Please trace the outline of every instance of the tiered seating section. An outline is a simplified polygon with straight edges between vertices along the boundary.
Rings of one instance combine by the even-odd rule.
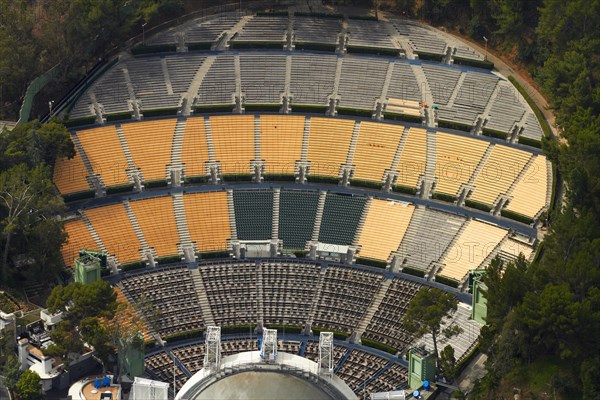
[[[120,285],[124,294],[130,302],[143,316],[147,325],[161,335],[167,337],[178,333],[204,329],[204,323],[202,319],[199,302],[189,271],[185,268],[170,268],[155,272],[151,272],[139,274],[121,280]]]
[[[375,112],[375,105],[385,86],[390,102],[409,101],[416,104],[426,98],[420,94],[423,86],[412,70],[422,68],[435,102],[439,106],[438,118],[446,122],[469,126],[474,124],[479,116],[483,117],[485,129],[512,136],[514,126],[518,126],[517,133],[539,142],[542,133],[533,113],[508,82],[487,71],[387,58],[346,55],[340,58],[342,62],[341,77],[336,78],[336,54],[302,54],[301,50],[289,53],[293,71],[286,80],[287,64],[285,55],[245,50],[236,55],[221,51],[229,45],[235,48],[295,48],[302,50],[333,50],[343,42],[349,52],[381,52],[393,56],[402,49],[408,58],[442,59],[447,56],[458,62],[462,60],[483,61],[483,56],[459,41],[454,40],[416,22],[400,19],[389,22],[352,19],[345,20],[347,27],[342,35],[342,19],[304,16],[259,15],[241,18],[237,15],[223,14],[173,28],[148,39],[147,45],[170,46],[168,51],[189,49],[191,53],[150,56],[124,59],[99,78],[83,95],[70,112],[71,119],[95,117],[102,115],[137,116],[138,112],[181,109],[190,97],[187,92],[200,84],[193,105],[202,107],[232,105],[238,88],[243,94],[241,101],[251,105],[281,104],[281,95],[291,95],[291,105],[317,105],[322,111],[328,106],[330,96],[337,95],[340,109],[348,108]],[[199,50],[217,49],[222,50],[217,54],[209,55],[194,53]],[[394,67],[390,79],[386,75],[390,61]],[[290,82],[290,93],[284,93],[286,81]],[[340,85],[334,94],[335,81]],[[238,67],[234,61],[237,56],[240,61]]]
[[[197,253],[221,253],[231,250],[232,224],[230,218],[234,217],[237,239],[244,241],[262,241],[281,240],[286,253],[306,249],[314,234],[320,243],[332,245],[332,252],[346,252],[343,246],[356,246],[356,258],[386,263],[396,258],[399,269],[407,268],[427,274],[435,267],[445,264],[445,269],[436,268],[437,273],[460,281],[470,269],[487,267],[487,263],[482,263],[506,235],[508,239],[516,236],[504,228],[477,221],[467,221],[466,217],[404,202],[353,195],[326,193],[318,233],[315,228],[320,194],[317,190],[298,190],[282,189],[279,194],[279,219],[274,221],[274,190],[234,190],[232,194],[233,202],[229,204],[227,193],[222,190],[183,194],[183,207],[175,207],[175,198],[171,195],[131,200],[127,203],[118,203],[81,210],[90,227],[81,219],[68,220],[65,224],[69,238],[62,249],[65,264],[72,266],[74,257],[80,249],[103,250],[112,256],[117,266],[143,261],[150,250],[158,263],[173,262],[172,256],[184,257],[182,243],[191,241]],[[479,256],[466,262],[471,240],[477,240]],[[532,248],[528,238],[517,238],[523,243],[525,253],[531,254]],[[273,237],[273,223],[278,223],[278,237]]]
[[[280,194],[279,227],[279,237],[283,242],[284,249],[304,249],[307,242],[311,239],[314,227],[319,195],[317,192],[282,190]]]
[[[459,281],[462,281],[465,276],[469,271],[485,267],[482,264],[507,235],[506,230],[499,227],[475,220],[467,221],[461,234],[455,238],[454,242],[449,248],[446,255],[442,261],[444,265],[440,275]]]
[[[319,234],[319,241],[331,244],[349,245],[353,242],[366,201],[365,197],[338,195],[331,194],[326,197]]]
[[[170,164],[171,156],[171,149],[176,122],[175,118],[148,122],[130,123],[121,125],[128,148],[133,160],[135,167],[140,169],[143,175],[145,181],[162,180],[166,179],[167,174],[166,167]]]
[[[255,324],[258,318],[259,302],[258,304],[257,271],[256,264],[251,262],[240,262],[233,264],[219,264],[202,266],[200,270],[212,313],[216,324],[220,326],[234,326]]]
[[[314,317],[313,326],[326,330],[332,330],[350,334],[358,326],[374,296],[382,280],[382,275],[370,272],[336,267],[331,267],[326,270],[320,296],[317,301],[317,309]]]
[[[355,349],[351,351],[349,356],[341,366],[336,373],[339,377],[343,379],[353,391],[360,395],[364,393],[366,394],[366,382],[378,373],[389,363],[387,359],[376,355]]]
[[[383,343],[400,350],[407,348],[414,338],[413,335],[405,330],[401,322],[410,301],[414,296],[421,289],[422,285],[418,283],[403,279],[395,278],[389,287],[379,307],[375,313],[363,336],[363,337]]]
[[[414,205],[403,203],[377,199],[373,199],[370,203],[366,218],[358,243],[361,248],[360,253],[361,257],[379,260],[387,260],[391,252],[396,251],[404,236],[406,230],[410,222],[414,209]]]
[[[317,265],[298,263],[262,263],[259,267],[259,272],[262,276],[262,290],[263,318],[266,325],[294,326],[303,327],[315,297],[318,277],[321,267]]]

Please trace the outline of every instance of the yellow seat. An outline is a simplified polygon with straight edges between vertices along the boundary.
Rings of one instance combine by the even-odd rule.
[[[310,175],[339,176],[340,165],[346,163],[355,123],[355,121],[329,118],[311,118],[307,160],[310,161]]]
[[[416,187],[420,176],[425,173],[426,163],[427,139],[427,134],[425,129],[417,128],[410,128],[408,135],[401,152],[400,156],[400,160],[396,169],[398,173],[397,184],[410,187]]]
[[[65,231],[67,235],[67,240],[62,245],[61,252],[65,265],[72,267],[74,266],[74,259],[78,257],[79,251],[83,249],[92,250],[100,250],[82,219],[79,219],[69,221],[64,224]]]
[[[124,264],[131,262],[138,261],[142,259],[140,251],[141,245],[131,224],[125,208],[122,203],[110,205],[90,209],[83,211],[96,231],[109,254],[116,256],[119,262]]]
[[[469,199],[492,206],[500,194],[505,194],[518,176],[527,162],[532,157],[531,153],[502,145],[495,145],[489,157],[474,182],[475,188]]]
[[[205,125],[205,119],[202,117],[198,117],[194,118],[188,118],[186,124],[183,141],[182,154],[181,159],[185,166],[185,176],[200,176],[208,174],[205,165],[205,164],[209,159],[208,147],[206,138]]]
[[[176,225],[172,196],[164,196],[155,198],[133,201],[130,204],[145,239],[149,247],[154,248],[159,257],[179,254],[177,246],[180,242],[179,236]]]
[[[210,117],[210,122],[215,155],[215,160],[220,162],[221,168],[223,174],[247,174],[251,173],[250,166],[250,161],[255,159],[254,122],[255,117],[251,115],[244,115],[242,116],[216,116]]]
[[[53,172],[53,180],[58,189],[61,194],[66,194],[79,192],[89,190],[91,189],[86,179],[88,172],[78,151],[72,159],[62,158],[57,160]]]
[[[373,199],[370,204],[368,212],[358,243],[361,247],[359,255],[363,257],[387,261],[391,252],[397,250],[403,238],[414,211],[414,206],[408,204],[385,200]]]
[[[404,126],[369,122],[361,122],[357,144],[353,160],[355,167],[353,177],[357,179],[381,182],[383,179],[384,171],[390,168],[399,143],[404,130]]]
[[[498,245],[508,233],[505,229],[475,220],[467,221],[467,225],[450,249],[442,262],[446,266],[437,274],[460,281],[461,281],[469,271],[484,267],[481,264]]]
[[[538,155],[525,173],[521,180],[517,183],[512,193],[512,197],[506,209],[526,216],[532,218],[546,205],[546,201],[548,197],[548,166],[546,156]]]
[[[128,164],[117,133],[115,126],[100,127],[76,132],[81,144],[94,172],[99,175],[106,186],[110,186],[128,183],[128,177],[126,171]]]
[[[201,252],[227,249],[227,240],[231,238],[231,233],[229,221],[229,213],[226,192],[219,192],[197,193],[184,195],[184,205],[190,237],[192,241],[196,243],[197,249]]]
[[[294,174],[296,161],[301,160],[302,145],[304,130],[305,117],[301,116],[262,115],[260,119],[260,129],[261,133],[260,140],[261,145],[260,153],[261,157],[265,162],[266,173],[289,174]]]
[[[462,184],[468,183],[476,168],[486,151],[489,145],[487,142],[481,140],[439,132],[436,132],[436,164],[435,173],[437,181],[434,191],[448,194],[456,196]]]
[[[167,119],[154,121],[123,124],[122,129],[135,166],[141,169],[144,181],[163,180],[167,178],[166,168],[171,162],[171,150],[176,123],[177,119]]]

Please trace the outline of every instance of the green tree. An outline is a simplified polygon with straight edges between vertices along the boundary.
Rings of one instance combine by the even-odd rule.
[[[5,363],[2,368],[2,374],[5,378],[4,382],[6,386],[9,390],[14,391],[21,375],[20,364],[19,360],[13,355],[7,357],[7,359]]]
[[[452,381],[456,376],[456,360],[454,354],[454,348],[450,345],[446,345],[442,351],[439,358],[438,367],[443,375],[449,380]]]
[[[2,280],[6,282],[7,275],[8,259],[11,247],[11,240],[15,235],[22,234],[43,219],[52,217],[63,210],[64,205],[61,198],[55,195],[53,185],[49,177],[48,168],[43,164],[30,168],[23,164],[19,164],[9,169],[0,173],[0,209],[3,213],[3,217],[0,221],[4,238],[4,249],[0,267],[0,273]]]
[[[442,335],[449,338],[458,334],[462,331],[460,327],[453,325],[443,329],[444,320],[457,310],[458,299],[453,295],[436,288],[423,288],[412,299],[409,304],[403,320],[404,327],[410,332],[418,336],[424,335],[428,333],[432,335],[434,354],[439,355],[437,344],[438,338]]]
[[[16,391],[19,399],[28,400],[33,400],[42,398],[41,389],[41,383],[40,376],[36,372],[26,369],[21,375],[16,385]]]
[[[88,317],[106,318],[111,319],[116,311],[117,307],[116,294],[111,286],[105,281],[100,280],[89,284],[82,284],[77,282],[64,286],[59,285],[54,288],[47,300],[47,305],[50,312],[55,313],[62,311],[66,313],[68,319],[76,325],[82,320]]]

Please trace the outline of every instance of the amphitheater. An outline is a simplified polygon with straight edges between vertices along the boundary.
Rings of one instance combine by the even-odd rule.
[[[230,11],[191,20],[145,38],[144,43],[108,61],[88,79],[64,110],[78,154],[73,158],[58,161],[53,180],[71,209],[65,226],[69,238],[62,251],[68,267],[81,249],[98,250],[108,254],[111,281],[122,300],[135,305],[147,299],[160,316],[146,331],[147,339],[159,344],[146,353],[146,376],[174,384],[173,394],[203,368],[205,348],[202,332],[210,326],[222,327],[221,351],[224,357],[258,350],[256,328],[276,327],[279,351],[317,361],[319,331],[335,332],[334,373],[357,395],[407,388],[406,350],[423,344],[431,349],[431,337],[412,337],[400,323],[410,300],[424,286],[434,286],[455,294],[461,302],[452,318],[464,331],[449,341],[458,360],[467,356],[477,341],[480,325],[471,319],[470,272],[485,268],[496,255],[510,261],[522,253],[530,261],[535,255],[541,221],[552,196],[552,166],[538,147],[543,134],[535,114],[506,77],[483,67],[486,57],[449,35],[411,20],[394,18],[376,20],[323,9],[319,5],[291,6],[275,12]],[[395,355],[365,344],[379,343],[395,350]],[[196,339],[174,341],[186,334]]]

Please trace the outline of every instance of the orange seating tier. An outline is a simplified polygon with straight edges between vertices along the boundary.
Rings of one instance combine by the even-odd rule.
[[[134,201],[133,200],[130,204],[145,239],[149,247],[154,248],[159,257],[178,254],[178,250],[177,245],[180,241],[176,225],[172,196],[154,198]]]
[[[77,132],[77,136],[95,173],[99,174],[103,182],[106,186],[110,186],[129,183],[128,177],[126,171],[128,164],[117,133],[115,126],[104,127],[85,130]]]
[[[227,249],[227,240],[231,238],[227,198],[226,192],[209,192],[205,193],[188,194],[184,195],[184,206],[186,214],[189,234],[192,241],[196,243],[197,250],[201,252]]]
[[[175,128],[177,120],[172,119],[124,124],[121,126],[135,166],[141,169],[145,181],[158,180],[166,179],[166,168],[171,162],[171,150]]]
[[[185,176],[197,176],[206,175],[206,169],[205,164],[209,159],[208,147],[206,138],[205,125],[205,120],[202,116],[195,118],[188,118],[186,124],[183,141],[182,154],[181,160],[185,165]]]
[[[85,214],[96,231],[109,254],[116,256],[120,263],[127,263],[141,260],[140,248],[142,247],[131,224],[125,208],[120,202],[116,204],[85,210]]]

